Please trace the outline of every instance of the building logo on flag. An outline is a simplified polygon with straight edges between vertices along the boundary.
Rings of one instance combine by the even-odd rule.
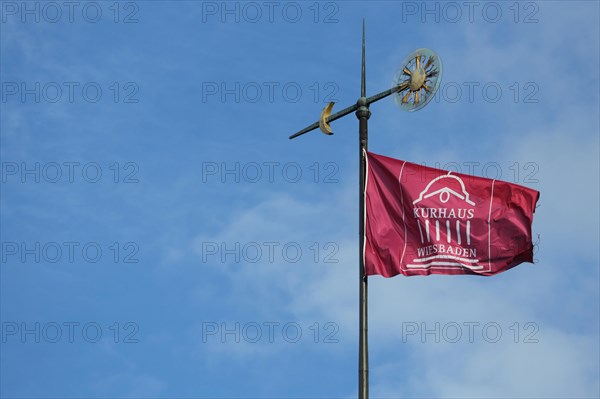
[[[523,262],[533,262],[533,248],[531,228],[535,208],[540,192],[511,183],[436,169],[367,152],[367,178],[365,192],[365,239],[364,258],[366,275],[378,274],[388,278],[395,275],[464,274],[493,275],[509,269]]]
[[[479,270],[484,267],[478,264],[479,260],[476,247],[472,246],[473,222],[475,214],[475,204],[470,197],[461,178],[448,172],[448,174],[436,177],[429,182],[425,188],[413,202],[412,215],[417,226],[420,240],[417,244],[416,251],[413,255],[412,263],[407,263],[407,268],[415,269],[442,268],[467,268],[473,270]]]

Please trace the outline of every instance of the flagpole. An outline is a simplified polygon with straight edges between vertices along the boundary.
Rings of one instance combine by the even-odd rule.
[[[395,94],[406,93],[402,100],[402,104],[409,104],[408,100],[405,101],[414,90],[411,85],[412,80],[403,81],[389,89],[367,98],[366,93],[366,67],[365,44],[365,22],[363,18],[362,32],[361,96],[355,104],[345,108],[334,114],[330,114],[333,103],[329,103],[322,112],[320,120],[289,136],[290,140],[317,129],[329,135],[333,133],[328,124],[354,112],[359,121],[359,352],[358,395],[359,399],[368,399],[369,395],[368,378],[368,335],[367,276],[365,271],[364,258],[365,230],[365,190],[367,170],[366,152],[368,147],[368,120],[371,115],[369,108],[371,104]],[[437,76],[438,70],[428,71],[426,77]],[[420,69],[419,73],[424,74],[433,59],[431,56],[424,70]],[[412,105],[415,106],[419,103],[417,94],[413,94],[415,99]],[[420,86],[416,88],[419,92],[424,88]],[[406,65],[403,70],[408,71]],[[426,80],[421,84],[425,85]],[[427,85],[424,90],[428,90]],[[416,57],[420,57],[418,53]]]
[[[402,99],[399,103],[402,109],[409,111],[418,110],[427,104],[438,89],[441,77],[441,62],[438,55],[428,49],[418,49],[406,58],[399,72],[400,76],[393,87],[367,98],[366,91],[365,21],[363,17],[362,31],[361,96],[355,104],[345,108],[334,114],[330,114],[334,103],[330,103],[324,108],[318,121],[291,135],[288,139],[293,139],[317,129],[328,135],[332,134],[330,123],[354,112],[359,121],[359,368],[358,395],[359,399],[369,399],[368,377],[368,316],[367,296],[368,281],[365,269],[364,259],[365,237],[365,191],[367,171],[368,125],[368,120],[371,115],[369,105],[392,95],[396,95]]]
[[[359,383],[358,385],[359,391],[358,395],[359,399],[368,399],[369,394],[368,383],[368,334],[367,279],[364,262],[364,227],[365,218],[364,199],[366,176],[366,151],[368,147],[368,120],[371,114],[369,110],[369,104],[366,97],[365,34],[365,22],[363,18],[362,35],[362,57],[361,80],[361,96],[357,102],[357,108],[356,115],[359,121],[359,231]]]

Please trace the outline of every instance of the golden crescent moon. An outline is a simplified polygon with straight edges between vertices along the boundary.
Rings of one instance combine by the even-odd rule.
[[[334,102],[330,102],[323,110],[320,117],[319,122],[319,127],[321,131],[325,134],[330,135],[334,134],[333,133],[330,126],[327,122],[327,119],[330,115],[332,110],[335,103]]]

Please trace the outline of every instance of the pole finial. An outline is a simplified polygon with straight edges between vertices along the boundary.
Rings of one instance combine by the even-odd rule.
[[[362,26],[362,61],[361,82],[361,97],[366,97],[366,71],[365,50],[365,20],[363,17]]]

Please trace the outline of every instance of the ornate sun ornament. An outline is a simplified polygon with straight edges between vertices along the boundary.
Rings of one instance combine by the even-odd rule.
[[[393,88],[397,88],[395,99],[396,103],[403,109],[409,111],[415,111],[425,106],[433,97],[438,88],[441,81],[442,69],[442,65],[441,60],[437,54],[431,50],[423,48],[411,53],[403,62],[393,81]]]

